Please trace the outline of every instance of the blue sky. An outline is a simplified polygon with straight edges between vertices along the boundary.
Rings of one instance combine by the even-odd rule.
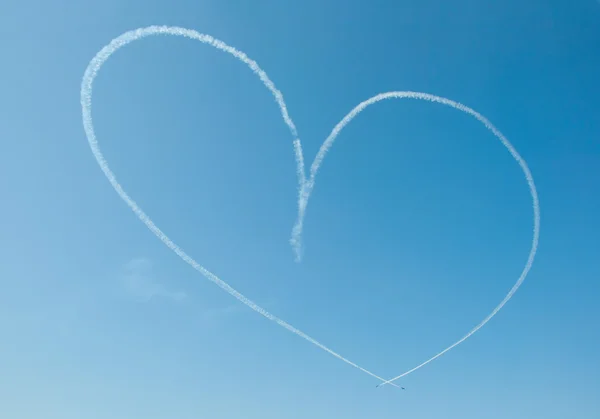
[[[600,93],[600,4],[592,0],[576,2],[377,1],[369,2],[199,2],[195,1],[17,2],[4,2],[0,16],[3,44],[0,191],[3,197],[0,278],[0,416],[15,418],[329,418],[333,417],[596,418],[600,412],[597,352],[600,348],[599,265],[600,106],[595,99]],[[283,93],[300,134],[308,164],[334,125],[360,101],[389,90],[423,91],[457,100],[484,114],[508,137],[528,163],[538,187],[542,213],[540,249],[530,275],[509,304],[482,330],[446,355],[400,381],[408,390],[375,389],[376,381],[254,313],[199,275],[156,239],[118,197],[95,163],[82,128],[78,88],[87,63],[102,46],[125,31],[154,24],[178,25],[215,36],[255,58]],[[475,120],[444,106],[411,101],[391,101],[370,107],[343,131],[323,164],[309,205],[304,232],[304,261],[296,264],[288,240],[296,215],[296,182],[292,139],[269,92],[243,64],[212,48],[185,39],[151,37],[125,47],[105,64],[94,85],[94,122],[100,146],[122,185],[165,232],[194,258],[251,299],[343,355],[386,378],[400,374],[454,342],[488,314],[514,284],[526,260],[532,229],[531,199],[520,169],[500,143]]]

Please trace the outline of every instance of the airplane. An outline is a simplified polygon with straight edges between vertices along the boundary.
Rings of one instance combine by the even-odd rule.
[[[382,383],[381,383],[377,385],[376,384],[376,388],[380,387]],[[403,387],[399,387],[403,390],[405,390],[405,388]]]

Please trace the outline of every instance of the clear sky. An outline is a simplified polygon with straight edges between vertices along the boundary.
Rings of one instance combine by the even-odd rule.
[[[388,418],[599,418],[600,279],[600,104],[600,4],[596,1],[477,1],[473,0],[323,1],[24,1],[7,0],[0,7],[1,76],[0,253],[0,416],[14,419],[75,418]],[[378,381],[338,360],[248,309],[193,270],[155,238],[118,197],[94,160],[83,131],[79,93],[81,78],[89,61],[102,46],[125,31],[154,24],[182,26],[215,36],[255,58],[283,93],[302,140],[308,165],[335,124],[360,101],[391,89],[422,91],[458,100],[484,114],[508,137],[528,163],[538,187],[542,213],[539,251],[531,273],[515,296],[493,320],[465,343],[398,382],[408,389],[374,388]],[[304,262],[296,264],[288,242],[296,214],[296,178],[292,139],[269,92],[249,69],[229,55],[199,43],[175,37],[150,37],[127,46],[106,62],[94,84],[94,124],[101,148],[122,185],[163,230],[191,256],[257,303],[345,356],[387,379],[396,376],[447,347],[484,318],[512,287],[527,260],[532,230],[531,198],[520,168],[497,140],[474,119],[444,106],[405,100],[371,106],[342,132],[320,170],[304,224]]]

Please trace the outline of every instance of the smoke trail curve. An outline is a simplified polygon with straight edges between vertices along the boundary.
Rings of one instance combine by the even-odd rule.
[[[463,342],[480,329],[499,312],[502,307],[509,301],[524,281],[532,266],[538,248],[540,227],[540,209],[537,191],[532,175],[525,161],[508,140],[488,119],[474,110],[460,103],[441,97],[425,93],[406,91],[397,91],[379,94],[360,103],[337,124],[322,145],[310,168],[310,176],[303,190],[299,207],[298,220],[293,230],[293,234],[300,236],[302,231],[303,219],[308,201],[315,184],[315,178],[324,159],[337,137],[346,125],[352,121],[359,113],[369,106],[387,99],[401,99],[406,98],[411,99],[424,100],[449,106],[474,117],[498,138],[520,166],[526,178],[532,199],[533,216],[534,220],[532,242],[527,261],[517,281],[505,297],[488,316],[472,329],[463,337],[448,347],[417,366],[391,379],[379,384],[378,387],[388,384],[417,370],[436,359]],[[296,241],[300,241],[299,237]]]
[[[277,90],[272,82],[256,62],[250,59],[243,53],[208,35],[201,34],[195,31],[176,27],[153,26],[127,32],[113,40],[99,52],[89,63],[84,74],[81,87],[81,100],[83,123],[87,138],[92,151],[101,169],[117,193],[148,228],[157,237],[183,260],[212,282],[253,310],[346,363],[383,382],[386,380],[345,358],[286,322],[270,313],[236,290],[228,284],[199,264],[188,255],[154,224],[150,218],[123,189],[110,169],[106,160],[100,150],[94,129],[91,112],[92,106],[92,88],[93,82],[99,70],[112,54],[122,47],[134,41],[147,36],[164,34],[169,35],[182,36],[202,42],[229,53],[248,65],[260,78],[268,89],[272,92],[281,110],[284,120],[295,138],[294,145],[298,167],[298,179],[304,184],[304,173],[300,142],[297,138],[296,128],[288,114],[282,94]]]

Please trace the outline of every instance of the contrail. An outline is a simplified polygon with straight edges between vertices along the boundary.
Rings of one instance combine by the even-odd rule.
[[[532,176],[525,162],[506,138],[483,116],[465,105],[440,97],[424,93],[412,92],[390,92],[377,95],[359,104],[337,124],[322,145],[310,168],[310,178],[306,180],[303,152],[296,128],[288,112],[282,95],[262,69],[244,53],[208,35],[184,28],[163,26],[151,26],[127,32],[114,39],[93,58],[86,69],[81,86],[81,100],[83,123],[90,147],[100,167],[115,190],[138,217],[160,240],[183,260],[211,281],[253,310],[346,363],[381,381],[379,385],[390,384],[398,388],[394,381],[413,372],[427,364],[461,343],[487,323],[506,303],[519,288],[531,268],[537,249],[539,237],[540,215],[538,196]],[[315,177],[328,151],[343,128],[366,107],[385,99],[398,98],[407,98],[425,100],[450,106],[473,116],[485,125],[505,146],[521,167],[527,180],[533,201],[534,224],[532,245],[526,265],[516,283],[500,304],[479,324],[461,339],[431,358],[414,368],[390,380],[386,380],[343,357],[304,333],[260,307],[199,264],[166,236],[138,206],[120,186],[99,149],[93,126],[91,112],[92,84],[100,68],[113,53],[129,43],[147,36],[160,34],[186,37],[207,44],[230,54],[246,64],[272,93],[280,109],[282,116],[292,135],[297,168],[298,186],[298,217],[292,231],[291,243],[298,261],[301,259],[301,237],[307,204],[315,184]]]
[[[398,91],[379,94],[359,104],[337,124],[320,148],[310,168],[310,176],[304,188],[299,207],[298,221],[293,230],[293,235],[295,242],[299,242],[307,203],[315,184],[315,178],[324,159],[342,129],[367,107],[383,100],[408,98],[412,99],[425,100],[446,105],[475,117],[479,121],[498,138],[521,167],[527,181],[532,199],[534,220],[532,244],[526,264],[517,281],[502,301],[489,315],[462,338],[432,357],[415,367],[389,380],[379,384],[378,387],[390,383],[411,373],[421,368],[463,342],[486,324],[512,297],[524,281],[532,266],[538,247],[540,227],[540,211],[538,193],[532,175],[525,161],[519,154],[505,136],[484,116],[472,109],[460,103],[444,98],[424,93],[405,91]]]
[[[124,190],[118,182],[99,148],[94,130],[91,112],[92,104],[92,87],[94,79],[102,66],[114,52],[129,43],[147,36],[163,34],[188,37],[229,53],[248,65],[260,78],[268,89],[272,92],[280,108],[284,120],[295,139],[294,143],[301,195],[305,181],[304,166],[300,141],[297,137],[297,131],[289,115],[281,92],[276,89],[273,83],[255,61],[251,60],[243,53],[208,35],[201,34],[195,31],[177,27],[155,26],[148,27],[127,32],[113,40],[99,52],[91,61],[86,69],[81,86],[81,100],[83,123],[90,147],[100,167],[115,190],[118,194],[140,219],[160,240],[183,260],[211,281],[253,310],[346,363],[385,383],[385,379],[348,360],[306,334],[270,313],[246,297],[215,275],[199,264],[163,233]]]

